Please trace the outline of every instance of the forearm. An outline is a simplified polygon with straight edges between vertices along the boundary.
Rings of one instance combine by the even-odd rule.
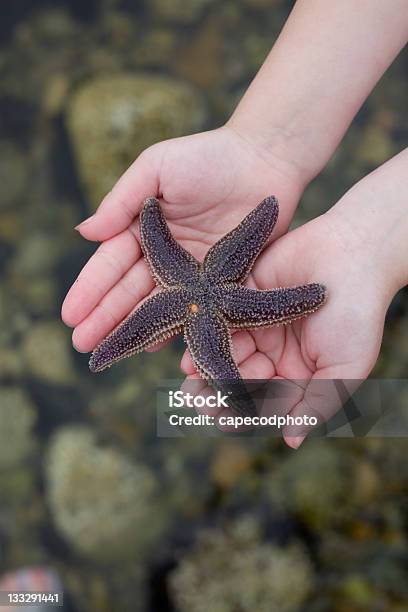
[[[356,251],[356,260],[363,261],[367,269],[377,276],[379,284],[391,299],[399,289],[408,284],[408,148],[407,148],[356,184],[326,215],[333,226],[343,228],[340,232],[346,249]]]
[[[324,166],[336,148],[356,113],[374,86],[408,39],[408,19],[407,0],[298,0],[274,47],[228,123],[243,135],[271,153],[288,157],[297,165],[303,181],[306,185]]]

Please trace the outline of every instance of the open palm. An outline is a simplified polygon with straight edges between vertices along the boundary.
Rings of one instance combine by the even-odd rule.
[[[353,392],[360,382],[367,377],[374,365],[380,348],[385,315],[392,295],[384,295],[375,256],[367,252],[366,245],[362,244],[337,221],[335,214],[328,213],[283,236],[267,248],[258,260],[249,279],[249,284],[259,289],[319,282],[327,287],[328,301],[315,313],[290,325],[249,331],[237,331],[233,336],[234,353],[243,378],[268,380],[276,378],[295,381],[285,411],[293,416],[316,416],[319,422],[327,420],[341,407],[342,401],[335,386],[329,383],[334,379],[343,380],[349,392]],[[290,445],[297,446],[308,430],[286,429],[285,437]],[[189,381],[198,378],[187,351],[181,365]],[[194,386],[195,393],[205,393],[205,383],[197,381]],[[266,415],[270,407],[265,403],[262,409]]]
[[[274,192],[281,204],[281,214],[274,235],[279,235],[286,231],[302,190],[295,170],[278,155],[266,154],[252,145],[231,128],[225,127],[213,131],[163,142],[146,150],[127,171],[104,200],[94,216],[78,228],[81,233],[87,239],[103,242],[83,269],[66,297],[62,309],[63,320],[74,329],[73,344],[80,351],[89,352],[153,290],[155,285],[141,251],[139,240],[138,214],[144,199],[152,195],[160,197],[167,220],[175,238],[198,259],[202,259],[210,245],[238,224],[246,214],[267,195]]]

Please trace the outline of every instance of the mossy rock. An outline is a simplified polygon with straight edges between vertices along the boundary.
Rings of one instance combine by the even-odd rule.
[[[29,375],[45,383],[59,385],[72,385],[76,380],[76,374],[73,366],[72,355],[73,352],[69,336],[69,332],[64,328],[62,324],[55,320],[35,322],[27,332],[24,338],[22,348],[23,359],[26,370]]]
[[[79,173],[93,208],[95,208],[125,170],[144,149],[159,141],[198,131],[203,127],[206,116],[206,109],[202,98],[199,93],[188,84],[164,76],[119,74],[109,77],[98,78],[84,84],[73,96],[68,106],[67,117],[67,126],[74,149]]]
[[[266,482],[267,491],[274,506],[296,515],[312,529],[320,530],[328,527],[334,523],[345,510],[347,497],[346,490],[350,485],[341,452],[337,450],[332,441],[321,441],[313,440],[308,443],[297,452],[293,453],[272,472]]]
[[[57,431],[51,442],[45,465],[48,501],[55,524],[60,533],[78,553],[96,562],[107,563],[125,559],[135,559],[146,554],[150,548],[162,535],[163,517],[157,497],[158,487],[154,473],[145,464],[132,462],[116,448],[104,445],[99,445],[94,430],[84,426],[67,426]]]
[[[187,2],[184,0],[150,0],[150,7],[154,15],[160,19],[167,21],[185,24],[189,24],[197,21],[209,6],[215,4],[218,0],[188,0]]]
[[[170,575],[170,588],[176,603],[177,609],[181,612],[205,612],[209,609],[213,612],[251,612],[255,609],[259,612],[269,612],[276,609],[282,612],[295,612],[299,610],[311,591],[313,584],[313,570],[309,559],[301,545],[295,542],[284,548],[266,542],[259,528],[259,519],[254,516],[245,516],[234,522],[225,529],[215,529],[203,531],[193,549],[186,554],[178,566]]]
[[[0,140],[0,180],[2,187],[0,201],[0,209],[9,207],[21,203],[28,178],[28,163],[22,152],[11,142],[4,140]]]
[[[17,387],[9,387],[5,386],[0,388],[0,471],[5,470],[19,465],[27,459],[33,451],[34,439],[32,431],[36,418],[36,413],[34,405],[28,395],[21,389]]]

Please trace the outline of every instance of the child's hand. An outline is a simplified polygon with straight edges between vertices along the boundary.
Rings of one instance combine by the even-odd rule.
[[[328,300],[320,309],[306,318],[296,321],[292,325],[252,331],[239,331],[233,335],[234,353],[244,379],[262,379],[283,378],[305,382],[305,391],[289,409],[292,416],[317,416],[320,422],[328,419],[342,406],[336,390],[332,385],[313,383],[320,379],[343,379],[351,391],[369,375],[377,359],[382,339],[385,315],[393,295],[407,282],[408,224],[406,210],[408,199],[408,183],[405,178],[408,154],[406,150],[366,178],[349,191],[331,211],[281,238],[268,247],[257,261],[249,282],[260,289],[319,282],[327,286]],[[307,429],[295,435],[285,432],[287,444],[297,448],[307,433]],[[182,360],[182,368],[189,377],[196,378],[190,357],[186,352]],[[195,393],[202,392],[199,383]]]
[[[175,238],[196,257],[202,258],[211,244],[234,227],[264,196],[274,193],[280,201],[280,216],[275,236],[286,231],[302,190],[303,184],[296,170],[285,158],[283,154],[266,151],[252,144],[230,127],[160,143],[146,150],[133,164],[106,197],[93,217],[78,227],[84,238],[104,242],[84,268],[65,299],[62,309],[63,321],[74,328],[73,344],[80,351],[89,352],[153,290],[154,282],[140,249],[137,215],[145,198],[152,195],[161,196],[165,214]]]
[[[296,404],[286,404],[292,416],[317,416],[320,422],[327,419],[341,407],[337,394],[333,398],[321,396],[322,391],[336,390],[327,385],[308,386],[308,381],[319,379],[365,379],[374,365],[380,348],[385,314],[391,297],[389,289],[378,277],[375,257],[368,261],[363,244],[353,244],[353,236],[344,235],[344,228],[336,224],[329,213],[284,236],[270,246],[259,259],[250,278],[250,284],[260,289],[320,282],[327,286],[328,300],[318,311],[289,325],[249,331],[237,331],[233,336],[234,354],[244,380],[283,378],[304,383],[305,395],[296,396]],[[189,378],[198,378],[187,351],[182,360],[182,368]],[[301,430],[294,428],[297,435],[287,436],[288,443],[293,446],[300,444]],[[197,383],[194,393],[202,393],[206,383]],[[265,403],[263,414],[268,414],[268,407]]]

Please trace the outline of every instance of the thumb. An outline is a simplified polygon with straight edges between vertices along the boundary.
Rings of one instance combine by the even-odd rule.
[[[103,200],[94,214],[76,227],[84,238],[95,241],[104,241],[125,230],[139,213],[143,202],[147,197],[158,195],[159,187],[159,171],[162,155],[160,147],[156,145],[144,151],[126,171]]]
[[[296,282],[296,267],[293,262],[294,258],[288,247],[288,235],[284,235],[272,241],[264,250],[256,261],[248,285],[260,289],[269,289],[281,286],[291,286],[299,283]]]
[[[312,430],[326,422],[338,412],[353,395],[366,378],[366,374],[351,364],[329,366],[318,370],[306,384],[302,399],[294,406],[289,415],[295,422],[298,418],[303,424],[287,425],[283,432],[284,439],[289,446],[297,449]]]

